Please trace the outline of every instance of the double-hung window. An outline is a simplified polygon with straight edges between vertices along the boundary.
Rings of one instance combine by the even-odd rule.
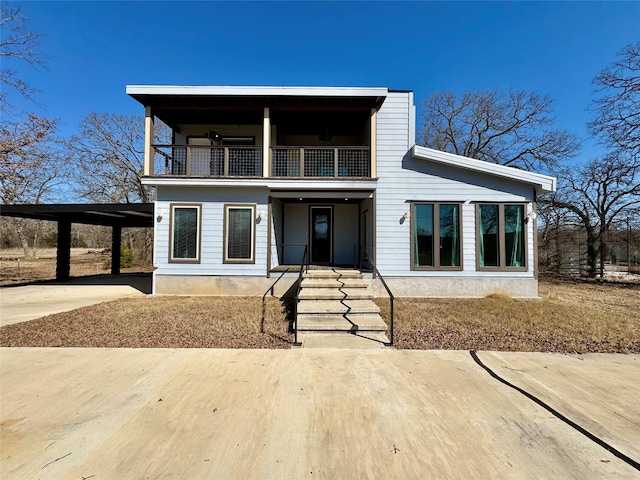
[[[461,250],[460,241],[461,237],[460,204],[454,203],[416,203],[412,203],[411,222],[412,239],[411,266],[412,270],[432,269],[461,270]]]
[[[477,204],[477,263],[478,269],[497,270],[509,269],[510,270],[526,270],[526,237],[525,204]]]
[[[201,212],[202,206],[199,204],[170,204],[170,244],[169,261],[173,263],[200,263],[201,216]]]
[[[256,209],[255,205],[224,205],[224,218],[225,222],[224,231],[224,263],[255,263],[255,213]]]

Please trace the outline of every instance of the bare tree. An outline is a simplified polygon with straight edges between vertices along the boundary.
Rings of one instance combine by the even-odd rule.
[[[594,276],[598,273],[603,274],[607,248],[607,240],[613,224],[622,218],[640,215],[640,159],[633,160],[621,157],[616,154],[610,154],[602,158],[593,160],[576,168],[563,170],[560,175],[563,181],[557,193],[544,201],[549,203],[554,207],[568,212],[573,220],[580,224],[586,233],[588,274]]]
[[[55,197],[59,187],[66,186],[67,178],[67,163],[63,161],[55,136],[56,122],[30,113],[24,122],[3,124],[0,128],[0,200],[3,204],[32,203],[37,204]],[[24,219],[12,219],[10,222],[15,228],[27,258],[34,258],[41,229],[31,221]]]
[[[5,204],[16,203],[39,203],[53,196],[57,188],[65,184],[64,172],[66,164],[61,159],[55,135],[57,121],[48,119],[33,113],[16,112],[9,98],[9,93],[14,92],[35,104],[34,95],[37,91],[19,76],[14,66],[19,65],[39,66],[43,64],[42,58],[37,52],[40,35],[30,32],[27,27],[27,21],[20,8],[14,8],[2,1],[0,8],[0,109],[4,117],[0,128],[0,201]],[[11,224],[15,229],[27,258],[34,258],[41,229],[41,225],[25,219],[7,219],[6,224]]]
[[[27,27],[27,21],[20,8],[11,7],[3,1],[0,5],[0,49],[0,58],[2,67],[0,67],[0,83],[6,87],[0,89],[0,110],[7,111],[11,106],[7,97],[7,92],[12,90],[17,92],[27,99],[33,101],[33,96],[36,91],[33,87],[19,77],[16,70],[7,66],[14,61],[32,66],[42,65],[43,61],[36,49],[39,43],[40,35],[30,32]]]
[[[95,202],[130,203],[138,201],[148,202],[152,199],[149,187],[141,184],[144,162],[144,122],[142,117],[108,113],[90,113],[82,121],[79,127],[79,134],[71,137],[68,145],[74,161],[78,167],[76,180],[79,195]],[[156,136],[167,135],[168,128],[157,121]]]
[[[63,173],[64,163],[57,157],[57,153],[54,147],[56,122],[30,113],[23,123],[4,124],[0,129],[0,197],[3,203],[40,203],[57,186],[64,182]]]
[[[569,132],[552,128],[553,120],[550,116],[552,109],[552,100],[547,96],[519,91],[510,91],[507,95],[496,91],[478,92],[463,92],[459,97],[452,92],[435,92],[423,102],[423,119],[422,142],[428,147],[494,163],[528,169],[542,169],[555,167],[563,160],[575,154],[579,146],[577,138]]]
[[[636,158],[640,157],[640,42],[626,46],[618,55],[618,59],[596,76],[592,83],[598,86],[602,96],[594,100],[594,119],[589,125],[591,132],[599,138],[602,143],[618,151],[623,152],[625,156]]]

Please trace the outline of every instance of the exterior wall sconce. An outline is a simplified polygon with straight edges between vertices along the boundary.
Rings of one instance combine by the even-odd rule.
[[[161,222],[165,214],[164,210],[162,209],[160,209],[156,218],[157,222]]]
[[[531,220],[535,221],[537,217],[537,213],[534,211],[531,212],[527,214],[527,218],[525,219],[526,223],[527,223]]]
[[[263,220],[265,216],[265,212],[264,211],[260,211],[257,217],[258,222]]]
[[[403,218],[406,220],[410,219],[410,212],[408,211],[404,213]]]

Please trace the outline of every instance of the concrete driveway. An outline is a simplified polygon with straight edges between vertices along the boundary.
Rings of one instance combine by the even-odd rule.
[[[119,275],[102,275],[78,278],[66,282],[56,283],[38,283],[22,286],[0,288],[0,326],[36,319],[55,313],[72,310],[81,307],[128,297],[141,296],[151,292],[151,274],[123,274]]]
[[[348,479],[355,478],[408,479],[440,478],[585,479],[638,479],[640,472],[515,390],[495,380],[472,359],[469,352],[324,349],[262,350],[215,350],[0,348],[1,413],[0,478],[89,479],[153,478],[158,479]],[[477,357],[493,371],[520,386],[636,461],[640,459],[640,355],[571,355],[479,352]]]

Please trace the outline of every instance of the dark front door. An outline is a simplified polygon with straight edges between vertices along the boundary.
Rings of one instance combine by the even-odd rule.
[[[311,213],[310,218],[311,222],[310,231],[310,239],[311,251],[310,262],[317,264],[329,264],[332,260],[332,207],[311,207]]]

